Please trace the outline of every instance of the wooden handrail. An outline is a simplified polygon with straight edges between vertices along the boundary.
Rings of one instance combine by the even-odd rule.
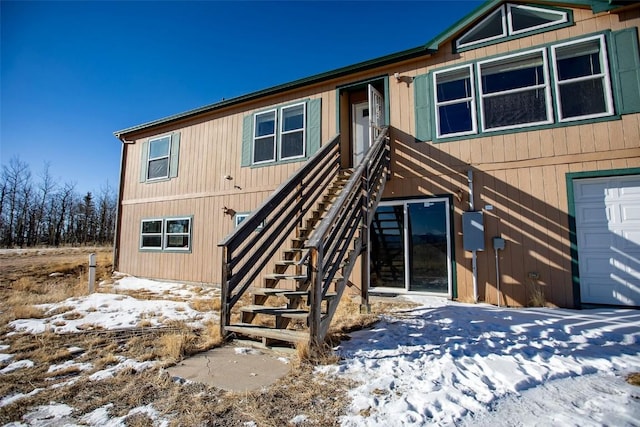
[[[312,234],[305,244],[305,248],[309,250],[309,269],[311,273],[310,310],[309,325],[312,344],[320,345],[323,341],[336,308],[358,256],[367,248],[371,220],[382,195],[389,171],[390,151],[387,134],[388,128],[384,127],[361,163],[356,169],[326,216]],[[326,313],[321,313],[321,303],[332,283],[335,284],[336,297],[328,301]],[[335,275],[342,267],[342,279],[334,281]],[[354,239],[357,230],[361,233]]]
[[[294,174],[286,181],[234,230],[217,245],[222,248],[222,302],[220,327],[224,337],[226,326],[230,324],[230,314],[233,307],[251,285],[257,276],[263,271],[273,255],[278,251],[297,226],[299,226],[307,213],[317,200],[334,180],[340,169],[340,135],[338,134],[322,147]],[[258,233],[254,232],[262,224],[262,230]]]

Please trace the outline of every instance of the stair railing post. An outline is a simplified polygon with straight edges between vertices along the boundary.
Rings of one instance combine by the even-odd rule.
[[[361,232],[362,248],[361,252],[362,260],[361,264],[362,268],[361,275],[361,301],[360,310],[361,314],[366,314],[370,313],[369,297],[368,293],[370,277],[370,268],[369,245],[370,241],[369,224],[369,210],[371,197],[370,192],[371,190],[370,179],[371,159],[363,173],[362,182],[361,196],[362,204],[362,225]]]
[[[311,280],[310,307],[309,325],[310,335],[310,344],[313,346],[321,346],[321,339],[321,312],[323,272],[323,253],[321,244],[319,248],[314,247],[310,249],[310,258]]]
[[[225,338],[226,334],[225,327],[230,324],[230,310],[229,303],[230,297],[229,280],[232,273],[231,273],[229,265],[230,259],[227,246],[222,246],[222,263],[221,286],[221,297],[220,332],[223,339]]]

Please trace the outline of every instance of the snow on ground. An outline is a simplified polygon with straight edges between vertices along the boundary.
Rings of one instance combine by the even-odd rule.
[[[334,375],[348,376],[361,383],[351,391],[352,403],[342,421],[344,426],[443,425],[565,425],[596,426],[601,425],[640,426],[640,388],[629,385],[623,380],[626,374],[640,370],[640,311],[620,309],[569,310],[540,308],[526,309],[499,308],[487,305],[469,305],[424,298],[422,307],[387,316],[372,329],[353,333],[351,340],[341,344],[338,350],[343,359],[340,364],[319,369]]]
[[[343,426],[395,426],[444,425],[478,426],[567,425],[594,426],[604,425],[640,426],[640,387],[628,385],[623,379],[626,374],[640,370],[640,311],[620,309],[567,310],[559,309],[509,309],[480,304],[472,305],[448,302],[441,298],[413,298],[422,306],[385,315],[373,329],[353,333],[350,341],[343,342],[337,349],[342,358],[340,363],[317,369],[325,373],[353,378],[360,384],[351,389],[352,402],[342,420]],[[155,325],[170,320],[186,320],[197,323],[208,319],[188,306],[190,301],[216,294],[193,286],[125,277],[99,293],[41,307],[50,314],[43,319],[21,319],[12,323],[16,330],[35,332],[50,330],[60,333],[84,328],[88,324],[105,329],[133,327],[144,319]],[[32,409],[18,425],[124,425],[124,417],[110,417],[110,404],[87,414],[74,416],[72,407],[52,402]],[[140,371],[152,367],[153,363],[121,358],[120,363],[91,375],[90,380],[101,381],[128,367]],[[28,368],[30,360],[14,361],[9,347],[0,342],[0,382],[3,372]],[[151,405],[132,409],[129,414],[144,412],[158,425],[170,424]],[[37,388],[28,394],[0,395],[0,408],[42,390]],[[49,366],[49,372],[67,369],[90,370],[89,365],[75,365],[71,362]],[[154,298],[137,299],[127,295],[108,293],[134,291]],[[301,415],[289,421],[294,425],[308,421]],[[83,349],[69,348],[70,352],[81,353]],[[73,307],[66,312],[60,307]],[[239,353],[251,350],[238,348]]]

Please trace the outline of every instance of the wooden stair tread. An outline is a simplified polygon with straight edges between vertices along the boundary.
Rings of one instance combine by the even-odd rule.
[[[248,305],[240,308],[240,312],[247,312],[255,314],[261,314],[279,316],[294,319],[307,319],[310,312],[300,309],[295,309],[283,307],[271,307],[260,305]]]
[[[235,324],[224,327],[227,331],[255,337],[266,338],[287,342],[305,342],[309,341],[310,337],[308,330],[297,331],[285,329],[278,329],[255,325],[249,324],[241,324]]]
[[[274,273],[263,276],[267,279],[288,280],[294,280],[299,281],[308,279],[308,275],[300,275],[281,273],[283,274]]]
[[[291,290],[279,288],[251,288],[250,290],[254,295],[285,296],[308,296],[308,291],[295,290]]]

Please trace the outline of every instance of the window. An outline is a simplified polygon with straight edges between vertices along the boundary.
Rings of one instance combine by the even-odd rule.
[[[478,73],[480,77],[480,87],[482,126],[482,130],[494,130],[505,129],[524,125],[529,126],[550,123],[552,119],[552,113],[546,63],[546,55],[544,49],[495,60],[478,63]]]
[[[514,4],[508,4],[500,7],[486,17],[456,40],[455,45],[456,49],[464,49],[479,45],[483,45],[509,37],[515,37],[527,34],[541,29],[560,26],[571,23],[570,11]]]
[[[162,249],[162,220],[142,220],[141,243],[141,249]]]
[[[142,144],[142,160],[140,176],[140,182],[158,182],[177,177],[180,136],[179,132],[149,139]]]
[[[305,103],[282,107],[277,110],[272,110],[255,115],[253,146],[253,164],[258,164],[295,158],[304,157],[305,153]],[[276,140],[279,136],[278,153],[276,149]],[[275,125],[279,121],[279,128]]]
[[[237,213],[234,218],[235,227],[238,227],[244,220],[250,216],[250,213]],[[260,225],[256,228],[256,232],[260,230],[264,227],[265,223],[264,221],[260,223]]]
[[[437,133],[438,137],[463,135],[476,132],[475,93],[472,76],[471,66],[465,66],[465,67],[434,73],[434,85],[436,89],[436,119]]]
[[[276,110],[255,115],[253,154],[253,163],[256,164],[266,162],[275,161],[276,155],[275,145],[276,135]]]
[[[286,159],[299,157],[303,157],[305,145],[304,140],[305,109],[303,104],[299,104],[291,107],[283,107],[281,110],[280,147],[281,159]]]
[[[165,136],[160,138],[149,141],[148,150],[149,148],[148,159],[147,178],[148,180],[164,178],[168,178],[169,169],[170,147],[171,140],[170,136]]]
[[[613,104],[608,74],[608,63],[603,35],[583,41],[575,42],[554,46],[552,50],[556,76],[557,107],[560,121],[567,121],[605,116],[613,113]]]
[[[433,89],[433,99],[428,106],[434,111],[429,113],[436,138],[444,138],[513,129],[610,116],[614,114],[611,78],[606,50],[605,35],[597,35],[554,45],[447,69],[433,71],[431,88],[422,86],[425,93]],[[420,102],[415,108],[424,108]]]
[[[480,23],[475,26],[456,41],[456,47],[460,48],[474,45],[505,37],[507,36],[507,32],[505,22],[505,11],[504,7],[500,7],[481,21]]]
[[[320,113],[319,106],[319,100],[310,100],[310,101],[283,106],[254,114],[251,119],[250,160],[250,165],[258,165],[293,159],[304,158],[307,154],[308,132],[313,131],[312,139],[319,139],[319,121],[312,130],[307,122],[307,103],[319,118]],[[242,166],[247,166],[243,156]],[[246,142],[243,136],[243,147]],[[245,133],[250,129],[244,129]]]
[[[190,251],[191,245],[191,223],[192,219],[188,217],[180,218],[152,219],[142,220],[141,225],[141,240],[140,249],[146,250],[169,251]]]
[[[165,248],[180,249],[189,249],[190,235],[190,226],[191,220],[188,218],[183,218],[179,219],[167,219],[165,222],[166,226],[165,237]]]

